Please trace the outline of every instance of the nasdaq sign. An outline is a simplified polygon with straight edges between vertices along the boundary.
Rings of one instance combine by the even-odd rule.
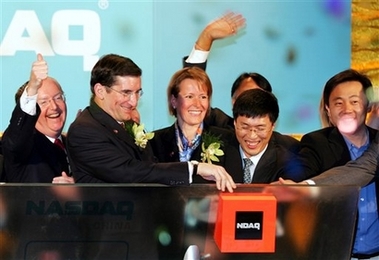
[[[45,56],[63,55],[64,56],[83,56],[83,71],[90,71],[95,61],[97,61],[101,42],[101,24],[99,15],[95,11],[87,10],[60,10],[55,12],[51,19],[51,23],[50,32],[44,31],[43,27],[38,17],[37,13],[33,10],[16,10],[12,19],[0,44],[0,56],[11,56],[15,55],[17,51],[34,51],[37,53],[41,53]],[[77,28],[80,32],[80,37],[74,37],[70,32]],[[46,36],[51,34],[51,40]]]

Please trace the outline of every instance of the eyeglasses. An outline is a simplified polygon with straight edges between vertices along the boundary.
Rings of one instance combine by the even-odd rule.
[[[130,100],[132,95],[135,95],[138,100],[143,94],[143,90],[141,89],[138,90],[134,92],[135,91],[127,90],[123,90],[119,91],[115,89],[111,88],[113,87],[108,87],[109,89],[114,91],[122,95],[124,95],[122,96],[128,100]]]
[[[50,101],[54,101],[57,104],[61,104],[65,102],[65,97],[63,93],[60,93],[53,97],[48,99],[41,99],[37,101],[38,105],[41,107],[47,107],[50,103]]]
[[[256,127],[240,126],[236,126],[236,130],[244,134],[245,134],[253,132],[258,136],[263,137],[267,135],[270,129],[271,128],[261,127]]]

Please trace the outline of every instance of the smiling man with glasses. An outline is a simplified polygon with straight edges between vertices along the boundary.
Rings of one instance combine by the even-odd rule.
[[[38,99],[37,102],[40,107],[43,108],[48,106],[52,104],[50,103],[53,102],[58,105],[63,104],[65,104],[65,97],[63,93],[60,93],[51,98],[46,98]]]
[[[64,94],[60,85],[55,79],[48,76],[48,66],[42,55],[38,53],[37,60],[33,63],[29,81],[22,86],[16,93],[16,106],[12,114],[8,128],[5,131],[2,139],[4,160],[5,173],[2,180],[7,182],[58,183],[74,183],[73,178],[68,176],[70,172],[67,156],[64,145],[65,141],[65,137],[61,135],[66,119],[67,109]]]
[[[68,131],[68,148],[75,181],[82,183],[158,183],[170,185],[187,185],[192,183],[192,176],[197,174],[205,179],[215,181],[218,189],[232,191],[236,186],[232,179],[223,167],[206,163],[188,162],[156,163],[156,159],[153,154],[149,141],[145,146],[138,146],[137,138],[143,137],[143,131],[139,130],[138,134],[127,132],[122,125],[130,122],[137,107],[139,98],[143,95],[141,81],[142,70],[129,58],[114,54],[109,54],[104,56],[97,62],[92,70],[90,84],[92,95],[90,105],[76,119],[71,125]]]
[[[269,183],[279,179],[279,177],[286,176],[287,169],[290,161],[294,158],[295,154],[290,151],[290,149],[276,142],[282,134],[274,131],[276,121],[279,115],[279,110],[278,101],[272,93],[258,88],[244,91],[239,95],[234,104],[233,109],[233,113],[236,137],[238,141],[243,169],[243,174],[239,179],[235,179],[236,182],[251,183]]]

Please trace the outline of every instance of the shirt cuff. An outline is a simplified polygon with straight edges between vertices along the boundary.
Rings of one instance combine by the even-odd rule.
[[[188,168],[190,176],[189,177],[189,183],[191,184],[193,181],[192,176],[195,174],[197,174],[197,169],[199,162],[194,160],[190,161],[188,161]]]
[[[311,187],[313,188],[309,188],[310,192],[310,197],[313,198],[317,198],[319,196],[320,192],[320,191],[319,187]],[[306,183],[311,186],[315,186],[316,185],[315,181],[314,181],[310,179],[304,181],[306,182]]]
[[[20,98],[20,107],[22,111],[32,116],[36,115],[37,96],[37,94],[30,96],[27,95],[27,87],[26,87],[23,92]]]
[[[304,182],[305,182],[309,185],[316,185],[316,184],[313,180],[309,179],[308,180],[304,180]]]
[[[193,47],[191,52],[187,59],[186,60],[187,63],[203,63],[207,60],[209,53],[209,51],[205,51],[197,50]]]
[[[192,163],[188,161],[187,163],[188,163],[189,180],[190,185],[191,184],[193,180],[192,181],[193,168],[194,168]]]

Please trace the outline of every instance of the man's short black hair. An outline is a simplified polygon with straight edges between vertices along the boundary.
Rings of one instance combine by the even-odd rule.
[[[267,91],[260,89],[251,89],[245,91],[239,95],[235,102],[233,106],[233,116],[235,121],[239,116],[243,116],[251,118],[262,117],[268,115],[271,122],[275,123],[279,115],[279,107],[277,98],[271,93]]]

